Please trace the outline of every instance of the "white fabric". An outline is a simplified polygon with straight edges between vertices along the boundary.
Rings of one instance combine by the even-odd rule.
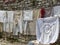
[[[24,10],[23,13],[23,18],[24,16],[23,20],[33,20],[33,11],[31,10]]]
[[[24,34],[28,34],[26,33],[27,29],[28,21],[27,21],[23,24],[25,24],[24,27]]]
[[[49,8],[45,10],[45,14],[44,17],[47,18],[45,17],[50,17],[54,15],[54,11],[53,8]]]
[[[5,28],[5,32],[9,32],[9,25],[10,24],[6,23]]]
[[[3,20],[4,25],[3,23],[3,30],[4,32],[8,29],[6,29],[8,20],[7,16],[7,12],[5,12]]]
[[[19,26],[17,23],[17,26],[15,25],[14,24],[13,35],[18,35],[19,30]]]
[[[57,17],[49,17],[47,18],[41,18],[37,20],[36,27],[36,32],[37,40],[43,44],[46,44],[55,43],[58,37],[59,33],[59,18]]]
[[[13,18],[14,12],[12,11],[6,11],[6,15],[4,15],[4,31],[7,32],[12,32],[13,24]]]
[[[23,22],[24,34],[26,34],[28,21],[32,21],[33,19],[33,10],[24,10],[23,13],[23,19],[24,21]]]
[[[18,32],[21,33],[23,32],[23,29],[22,29],[22,22],[24,21],[22,20],[22,15],[21,12],[17,12],[17,11],[15,11],[15,15],[16,17],[14,18],[14,29],[13,29],[13,35],[18,35]],[[17,25],[16,25],[17,22]],[[16,15],[17,15],[17,16]],[[19,16],[18,16],[19,15]],[[16,19],[17,18],[17,19]]]
[[[13,19],[14,11],[7,11],[8,17],[8,22],[13,22]]]
[[[3,22],[4,20],[4,15],[6,15],[6,11],[0,11],[0,22]]]
[[[19,31],[21,33],[23,33],[22,24],[23,20],[22,19],[22,15],[21,13],[20,18],[18,21],[19,27],[20,28]]]
[[[54,7],[53,8],[54,12],[54,16],[57,15],[60,17],[60,6],[56,6]]]
[[[7,32],[12,32],[13,24],[13,19],[14,11],[7,11],[8,19],[9,31]]]

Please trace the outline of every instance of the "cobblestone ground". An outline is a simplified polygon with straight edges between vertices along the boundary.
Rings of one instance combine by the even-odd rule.
[[[0,39],[0,45],[27,45],[27,43],[16,42],[12,43],[8,41]]]
[[[24,43],[20,43],[14,42],[16,43],[10,43],[0,42],[0,45],[28,45]]]
[[[23,35],[18,38],[18,36],[9,37],[7,36],[4,37],[4,34],[2,37],[0,34],[0,45],[28,45],[28,42],[32,40],[36,40],[36,36],[29,35],[27,36],[28,35]]]

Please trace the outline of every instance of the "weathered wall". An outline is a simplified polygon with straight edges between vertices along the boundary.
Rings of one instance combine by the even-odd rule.
[[[57,3],[57,0],[20,0],[22,1],[16,0],[15,2],[6,4],[2,1],[4,0],[0,0],[0,10],[15,10],[28,9],[32,9],[36,8],[37,9],[43,6],[47,7],[51,7],[49,6],[53,5]]]

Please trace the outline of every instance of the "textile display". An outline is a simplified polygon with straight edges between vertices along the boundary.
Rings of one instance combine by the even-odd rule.
[[[12,32],[13,26],[13,19],[14,11],[7,11],[7,16],[8,20],[7,25],[8,30],[7,28],[8,31],[6,32]]]
[[[8,18],[8,22],[13,22],[14,11],[7,11]]]
[[[7,16],[7,12],[5,12],[6,14],[4,16],[3,28],[4,33],[6,31],[6,27],[8,20]]]
[[[4,31],[7,32],[12,32],[13,26],[13,18],[14,12],[12,11],[6,11],[6,15],[4,15]]]
[[[18,23],[14,25],[13,31],[13,35],[18,35],[19,30],[19,26]]]
[[[4,22],[4,15],[6,15],[6,11],[0,11],[0,22]]]
[[[35,9],[33,10],[33,21],[32,22],[29,22],[29,28],[26,29],[30,31],[30,35],[36,35],[36,20],[39,18],[39,15],[40,15],[40,9]],[[30,29],[30,30],[29,29]],[[33,33],[34,32],[34,33]]]
[[[24,21],[24,34],[27,34],[27,28],[28,22],[26,21]]]
[[[45,10],[46,9],[42,8],[40,10],[41,17],[40,15],[39,17],[43,18],[45,14]]]
[[[18,22],[19,24],[20,29],[19,32],[22,33],[23,33],[23,29],[22,26],[23,22],[22,17],[23,19],[22,15],[22,11],[20,11],[20,18]]]
[[[33,11],[31,10],[24,10],[23,13],[23,20],[29,20],[27,21],[32,20],[33,20]]]
[[[22,11],[15,11],[14,16],[14,23],[13,27],[14,25],[13,31],[13,35],[18,35],[18,32],[21,33],[23,32],[22,27]]]
[[[34,9],[33,12],[33,19],[36,20],[39,18],[40,15],[41,17],[40,10],[41,9]]]
[[[56,15],[60,17],[60,6],[57,6],[53,7],[54,12],[54,16],[56,16]]]
[[[28,22],[33,20],[33,10],[24,10],[23,13],[23,22],[24,34],[26,34],[27,30],[27,28]]]
[[[54,12],[53,7],[52,7],[45,9],[45,13],[44,18],[53,16],[54,14]]]
[[[46,18],[39,18],[36,23],[36,32],[37,40],[43,44],[47,44],[54,43],[56,42],[59,34],[59,17],[48,17]]]

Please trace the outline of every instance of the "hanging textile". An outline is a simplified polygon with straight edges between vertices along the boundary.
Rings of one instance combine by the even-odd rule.
[[[4,25],[3,23],[4,30],[2,31],[6,32],[7,30],[8,25],[7,27],[8,23],[8,19],[7,10],[4,15],[4,23],[3,21]]]
[[[6,11],[0,11],[0,22],[3,23],[3,32],[5,30],[4,25],[5,20],[4,22],[5,19],[4,16],[6,15]]]
[[[56,42],[59,34],[59,18],[57,17],[49,17],[47,18],[41,18],[37,20],[36,27],[36,32],[37,40],[43,44],[47,44],[54,43]]]
[[[7,13],[4,11],[0,11],[0,22],[4,22],[4,15]]]
[[[32,20],[33,20],[33,11],[31,10],[24,10],[23,13],[23,20],[29,20],[27,21]]]
[[[40,9],[34,9],[33,12],[33,19],[36,20],[41,16],[40,11]]]
[[[4,18],[4,31],[6,32],[10,32],[8,33],[12,32],[13,24],[13,18],[14,12],[12,11],[6,11],[6,14]]]
[[[60,17],[60,6],[57,6],[53,7],[54,12],[54,16],[56,16],[56,15]]]
[[[20,29],[19,32],[22,33],[23,33],[22,22],[23,22],[22,11],[20,11],[20,18],[18,22],[19,24]]]
[[[60,17],[60,6],[57,6],[53,7],[53,9],[54,15],[52,16],[59,16]],[[60,18],[59,19],[60,22]],[[60,31],[59,30],[59,32],[60,32]]]
[[[14,17],[14,24],[13,35],[18,35],[18,32],[21,33],[23,32],[22,27],[22,11],[15,11],[14,14],[15,14]]]
[[[27,30],[31,31],[30,32],[29,36],[30,35],[36,35],[36,21],[39,17],[39,12],[40,14],[39,10],[40,11],[39,9],[34,9],[33,12],[33,21],[31,22],[29,22],[29,27],[27,27]],[[29,30],[29,29],[30,29],[31,30]],[[34,32],[34,33],[33,34],[33,32]]]
[[[19,29],[18,21],[15,25],[14,23],[13,35],[18,35]]]
[[[24,29],[24,33],[25,35],[27,31],[27,27],[28,21],[32,21],[33,19],[33,10],[24,10],[23,13],[23,21],[24,19],[23,24]]]
[[[49,17],[54,15],[54,12],[53,7],[49,7],[51,8],[47,8],[46,7],[45,12],[44,18]]]
[[[17,16],[16,16],[14,20],[13,31],[13,35],[18,35],[19,28]]]
[[[19,11],[15,11],[15,14],[18,15],[19,15],[18,18],[18,22],[19,28],[18,32],[21,33],[23,32],[22,25],[23,21],[22,12],[21,10]]]
[[[13,19],[14,11],[7,11],[8,17],[8,22],[13,22]]]
[[[8,32],[12,32],[13,26],[13,19],[14,11],[7,11],[8,19],[8,24],[9,25],[8,28],[9,26],[8,30],[9,28]]]
[[[38,17],[41,18],[39,17],[43,18],[45,14],[45,9],[43,8],[40,9],[40,14],[42,14]]]

